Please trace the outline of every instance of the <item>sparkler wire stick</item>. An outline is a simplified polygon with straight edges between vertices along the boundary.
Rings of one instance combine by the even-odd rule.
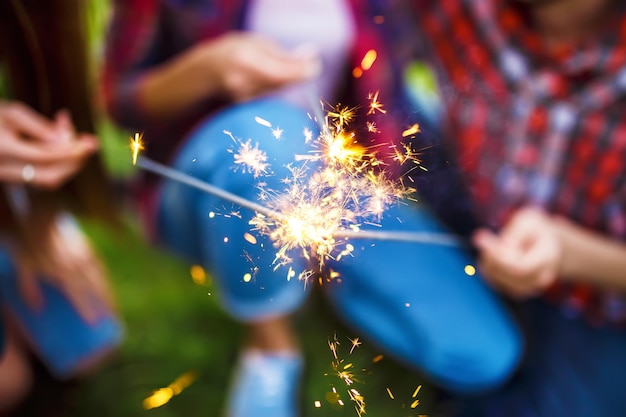
[[[141,156],[138,157],[136,165],[145,170],[161,176],[184,184],[226,200],[262,214],[268,217],[279,219],[283,218],[282,214],[264,206],[229,192],[223,189],[210,184],[171,168],[148,158]]]
[[[136,163],[138,167],[158,175],[189,186],[249,209],[274,219],[281,220],[285,217],[281,213],[210,184],[145,157],[139,156]],[[398,241],[460,247],[467,246],[466,242],[452,234],[429,232],[414,232],[358,230],[340,230],[333,233],[333,237],[351,239],[366,239],[390,241]]]
[[[429,232],[414,232],[392,231],[364,230],[360,229],[358,230],[340,230],[333,233],[333,237],[337,238],[358,239],[366,239],[388,241],[396,241],[416,243],[432,244],[445,246],[460,247],[467,247],[468,243],[461,238],[453,234]]]

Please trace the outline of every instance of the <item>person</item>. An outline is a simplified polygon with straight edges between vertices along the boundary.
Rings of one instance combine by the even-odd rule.
[[[499,1],[417,2],[411,5],[417,30],[415,59],[436,71],[443,111],[440,124],[449,144],[450,158],[457,163],[471,197],[471,204],[479,226],[471,235],[479,254],[479,268],[488,284],[510,299],[517,312],[528,345],[524,358],[514,377],[490,394],[459,400],[458,416],[615,416],[624,414],[626,400],[619,389],[625,379],[626,362],[622,349],[626,342],[624,327],[626,276],[626,200],[624,151],[626,50],[622,35],[626,22],[626,7],[620,2],[608,0]]]
[[[303,130],[318,131],[311,102],[323,101],[357,107],[374,92],[389,111],[371,115],[382,134],[361,139],[363,145],[389,146],[391,138],[398,138],[410,120],[391,110],[398,99],[393,93],[399,81],[392,76],[393,62],[387,59],[387,49],[395,45],[383,39],[377,27],[384,18],[385,6],[358,1],[183,1],[115,1],[107,46],[102,91],[111,117],[124,127],[143,132],[147,157],[254,202],[259,202],[259,180],[265,189],[282,190],[282,179],[289,176],[294,156],[311,152],[301,135]],[[508,377],[522,350],[518,332],[505,309],[481,281],[468,279],[463,269],[471,260],[465,251],[434,245],[421,245],[418,257],[413,244],[393,242],[371,242],[362,240],[357,255],[327,265],[343,277],[327,286],[329,298],[341,317],[386,352],[452,390],[464,392],[488,389]],[[226,405],[227,416],[297,416],[297,384],[303,365],[297,338],[288,316],[302,304],[307,294],[303,284],[275,265],[276,251],[270,238],[250,229],[254,211],[244,207],[231,207],[227,201],[184,185],[145,174],[140,176],[135,195],[152,237],[185,258],[210,270],[219,284],[220,298],[226,311],[246,325],[249,334],[242,351]],[[443,232],[443,228],[429,212],[397,205],[380,221],[384,229]],[[233,144],[251,139],[264,151],[272,174],[256,178],[254,172],[233,172]],[[292,254],[288,270],[300,271],[309,267],[304,255]],[[282,132],[278,141],[268,123]],[[361,106],[359,114],[367,116],[367,108]]]
[[[113,308],[112,295],[107,283],[104,268],[71,213],[92,216],[116,224],[115,210],[104,171],[97,154],[99,147],[94,131],[94,122],[89,94],[90,75],[84,40],[82,7],[78,2],[56,1],[46,3],[9,1],[0,4],[0,66],[3,70],[3,98],[0,102],[0,181],[2,185],[0,200],[0,303],[3,312],[0,327],[0,413],[15,411],[36,384],[31,358],[33,352],[55,379],[64,380],[78,377],[95,369],[121,342],[121,324]]]

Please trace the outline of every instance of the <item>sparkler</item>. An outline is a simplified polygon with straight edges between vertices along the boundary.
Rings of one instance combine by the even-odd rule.
[[[256,212],[271,219],[283,222],[286,217],[280,212],[263,205],[242,197],[169,167],[144,156],[137,156],[136,166],[142,169],[165,178],[184,184]],[[457,247],[463,247],[468,244],[462,239],[454,235],[445,233],[386,231],[364,230],[359,228],[352,230],[335,230],[328,237],[332,238],[365,239],[431,244]]]
[[[138,155],[143,148],[140,135],[136,135],[130,146],[133,152],[133,162],[140,168],[211,194],[256,212],[250,223],[252,230],[269,237],[277,248],[274,264],[276,268],[291,263],[291,254],[294,249],[300,250],[304,259],[316,258],[321,270],[327,259],[337,260],[353,251],[354,247],[347,242],[351,239],[387,240],[451,246],[464,246],[465,242],[450,234],[427,232],[409,232],[362,230],[362,225],[377,225],[386,208],[405,199],[410,199],[414,189],[389,179],[384,162],[376,155],[387,148],[379,147],[373,149],[362,146],[348,126],[356,118],[356,108],[337,104],[323,115],[320,108],[312,107],[321,131],[315,140],[311,131],[303,131],[305,142],[311,146],[311,151],[301,155],[294,155],[294,164],[288,166],[291,175],[284,180],[285,190],[269,190],[259,184],[261,204],[244,198]],[[233,151],[235,169],[260,177],[272,171],[266,153],[249,139],[244,142],[228,131],[224,131],[239,148]],[[392,145],[390,158],[401,165],[410,161],[421,168],[417,153],[403,143],[400,150]],[[369,95],[369,115],[386,112],[376,93]],[[255,122],[269,129],[278,141],[283,131],[267,120],[255,116]],[[419,126],[415,125],[404,131],[403,136],[419,133]],[[378,131],[372,121],[367,128],[372,134]],[[300,274],[301,278],[313,275],[305,271]],[[318,167],[311,173],[311,165]]]

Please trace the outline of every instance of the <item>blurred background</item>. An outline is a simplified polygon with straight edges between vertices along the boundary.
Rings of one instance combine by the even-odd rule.
[[[118,307],[125,322],[126,336],[124,344],[101,371],[83,380],[60,383],[53,380],[41,366],[38,370],[39,382],[34,392],[18,414],[22,416],[134,416],[167,417],[221,416],[226,391],[243,332],[238,324],[227,317],[219,307],[217,291],[210,277],[148,244],[140,232],[139,219],[129,206],[123,203],[126,228],[122,233],[115,233],[97,224],[83,224],[107,264],[118,300]],[[403,368],[336,321],[321,295],[314,289],[306,305],[296,316],[297,327],[302,339],[307,367],[301,391],[301,416],[357,416],[363,413],[351,399],[347,390],[356,389],[364,399],[366,416],[382,417],[434,415],[436,389],[425,384],[424,378]],[[122,195],[133,175],[128,139],[133,133],[120,131],[105,119],[101,119],[99,133],[107,167]],[[91,0],[88,21],[95,69],[101,59],[103,42],[110,10],[108,0]],[[348,387],[338,372],[350,372],[355,382]],[[337,359],[331,351],[330,342],[337,347]]]

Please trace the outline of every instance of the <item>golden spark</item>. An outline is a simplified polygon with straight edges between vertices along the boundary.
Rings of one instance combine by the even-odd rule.
[[[179,377],[166,387],[157,389],[152,392],[152,394],[143,400],[143,408],[146,410],[159,407],[168,403],[173,396],[180,394],[183,390],[189,386],[197,379],[198,375],[197,371],[189,371]]]
[[[366,121],[366,127],[368,131],[369,132],[373,133],[377,133],[381,132],[379,131],[375,122],[368,121],[367,123]]]
[[[409,161],[417,165],[421,165],[421,161],[419,157],[421,153],[416,151],[408,144],[402,143],[401,145],[403,149],[399,150],[397,146],[393,148],[394,150],[394,155],[393,159],[398,162],[402,165]]]
[[[402,137],[406,137],[414,135],[420,132],[421,131],[420,127],[417,123],[404,130],[402,134]]]
[[[144,144],[142,139],[143,135],[139,133],[135,133],[134,137],[135,138],[131,137],[129,142],[129,146],[132,152],[132,159],[133,165],[136,165],[138,156],[140,152],[141,151],[145,149]]]
[[[355,117],[356,107],[352,107],[352,108],[339,104],[336,106],[331,108],[327,113],[327,117],[334,121],[334,125],[339,129],[343,128],[353,121]]]
[[[370,93],[368,97],[370,101],[369,109],[367,113],[369,115],[373,114],[377,111],[384,114],[386,113],[386,111],[383,107],[383,104],[378,101],[378,97],[379,93],[377,90],[376,93],[372,94]]]
[[[349,339],[352,345],[350,351],[350,353],[351,355],[354,349],[362,344],[362,341],[361,343],[358,337],[354,339]]]
[[[352,385],[359,381],[355,375],[356,370],[353,363],[345,363],[345,360],[340,356],[339,349],[340,343],[335,333],[332,340],[328,338],[328,345],[332,355],[331,368],[333,372],[329,374],[337,377],[345,384],[348,396],[353,403],[358,416],[365,414],[365,397]],[[344,404],[340,394],[333,385],[332,392],[327,393],[326,397],[327,401],[343,406]],[[352,339],[348,338],[352,344],[352,348],[361,344],[358,338]],[[360,371],[366,371],[364,369]]]
[[[376,50],[368,50],[364,56],[361,62],[361,68],[365,71],[369,70],[372,66],[377,58],[377,54]]]

